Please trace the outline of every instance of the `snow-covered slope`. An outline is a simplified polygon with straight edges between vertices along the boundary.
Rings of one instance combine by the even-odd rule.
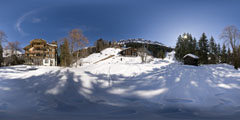
[[[167,52],[165,57],[164,60],[172,61],[172,62],[176,61],[175,56],[175,51],[171,51],[173,52]]]
[[[84,64],[92,64],[96,62],[112,55],[117,56],[117,55],[121,50],[122,49],[114,48],[108,48],[106,49],[105,49],[99,53],[95,53],[90,55],[87,57],[82,59],[81,62]]]
[[[94,54],[84,59],[92,62],[77,68],[67,68],[39,66],[37,70],[28,70],[26,66],[16,66],[0,68],[0,118],[13,120],[24,119],[42,119],[47,120],[58,119],[58,120],[87,119],[141,119],[145,120],[158,119],[216,119],[236,119],[240,117],[240,70],[235,70],[232,66],[225,64],[214,65],[194,66],[182,65],[174,61],[174,52],[168,53],[165,59],[150,58],[150,62],[142,64],[140,58],[136,57],[122,57],[117,55],[118,49],[106,49],[100,54]],[[105,54],[115,56],[97,63],[96,61],[104,58]]]

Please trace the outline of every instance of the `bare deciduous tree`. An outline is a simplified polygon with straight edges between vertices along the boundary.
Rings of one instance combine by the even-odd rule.
[[[240,33],[236,26],[228,26],[223,29],[225,30],[223,30],[221,35],[220,38],[223,39],[226,44],[231,46],[233,50],[236,50],[238,46],[238,44],[240,37]]]
[[[138,49],[138,54],[141,58],[142,63],[146,62],[147,58],[147,52],[145,47],[144,46]]]
[[[5,49],[10,52],[6,52],[6,56],[5,54],[6,57],[4,61],[4,64],[7,65],[14,65],[23,64],[24,62],[24,58],[20,56],[19,55],[19,51],[21,51],[20,44],[20,42],[16,41],[12,42],[8,42],[7,47],[6,45]]]
[[[240,32],[237,27],[232,25],[233,26],[228,26],[224,28],[221,35],[220,34],[220,38],[224,40],[224,44],[225,42],[226,44],[231,46],[233,53],[233,63],[236,70],[239,66],[239,63],[238,58],[239,54],[238,49],[239,45],[238,45],[240,38]]]
[[[16,55],[18,51],[21,51],[20,44],[20,42],[16,41],[12,42],[8,42],[7,49],[11,50],[11,55]]]
[[[2,42],[7,42],[7,37],[5,33],[6,32],[4,32],[0,30],[0,44],[4,43]]]
[[[73,55],[74,50],[77,50],[76,61],[76,68],[78,64],[79,52],[80,48],[84,47],[86,43],[87,45],[88,41],[87,37],[84,36],[82,32],[82,30],[78,29],[74,29],[70,31],[69,34],[70,41],[71,45],[71,52]]]

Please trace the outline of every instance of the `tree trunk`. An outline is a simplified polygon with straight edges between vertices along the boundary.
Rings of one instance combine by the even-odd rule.
[[[238,58],[238,54],[236,53],[239,53],[235,50],[237,49],[233,49],[233,64],[235,69],[238,69],[239,66],[238,61],[239,63]]]
[[[76,65],[76,69],[78,65],[78,61],[79,51],[78,49],[77,54]]]

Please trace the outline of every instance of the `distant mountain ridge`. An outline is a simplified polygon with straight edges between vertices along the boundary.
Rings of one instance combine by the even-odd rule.
[[[119,44],[134,43],[151,44],[154,45],[164,46],[169,47],[160,42],[156,41],[146,40],[142,38],[132,38],[134,39],[129,39],[125,40],[123,39],[118,42]]]
[[[150,51],[153,57],[162,58],[165,56],[166,52],[170,52],[174,49],[170,47],[165,45],[164,44],[157,41],[146,40],[142,38],[136,38],[134,39],[121,40],[117,43],[121,46],[130,47],[138,49],[144,46],[145,47]]]

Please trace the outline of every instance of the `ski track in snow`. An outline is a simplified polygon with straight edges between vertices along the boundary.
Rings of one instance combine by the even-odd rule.
[[[240,71],[234,70],[233,66],[227,64],[195,66],[182,65],[175,61],[172,57],[175,53],[169,53],[165,59],[154,59],[150,62],[141,64],[140,57],[122,57],[115,54],[120,50],[110,49],[106,49],[101,54],[94,54],[83,60],[98,57],[94,60],[98,61],[108,55],[116,55],[111,58],[95,64],[91,64],[87,63],[81,67],[75,68],[47,67],[41,66],[36,66],[37,70],[28,70],[26,65],[6,67],[0,68],[0,119],[9,120],[17,120],[21,119],[28,120],[41,120],[39,119],[50,120],[55,119],[62,120],[91,119],[95,120],[104,119],[141,119],[145,120],[158,119],[217,119],[235,119],[239,118],[240,106]],[[91,63],[96,62],[92,60]]]

